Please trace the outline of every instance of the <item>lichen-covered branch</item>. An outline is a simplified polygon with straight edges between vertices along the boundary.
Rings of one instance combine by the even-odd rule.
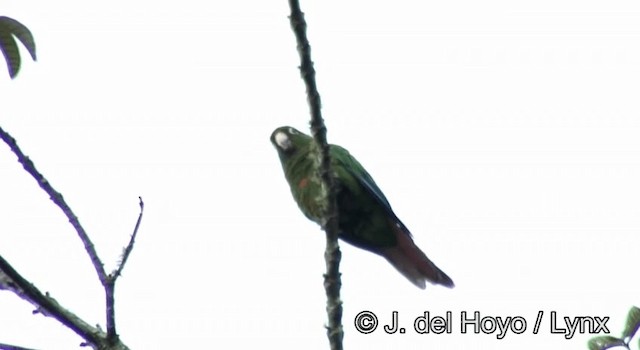
[[[297,48],[301,63],[300,67],[301,76],[305,84],[311,115],[311,133],[318,146],[320,163],[320,175],[326,195],[326,207],[323,225],[327,239],[325,257],[327,268],[324,277],[324,285],[327,298],[327,308],[328,318],[327,333],[330,343],[331,349],[336,350],[342,349],[343,330],[342,323],[342,302],[340,298],[341,278],[339,270],[339,265],[341,258],[341,254],[338,243],[338,223],[336,193],[331,167],[329,147],[326,137],[326,129],[321,113],[321,102],[315,79],[315,70],[311,58],[310,45],[306,35],[306,22],[300,7],[298,0],[289,0],[291,12],[289,19],[296,38]]]

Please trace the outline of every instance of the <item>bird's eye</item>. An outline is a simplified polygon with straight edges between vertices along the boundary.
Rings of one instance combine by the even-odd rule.
[[[289,127],[288,130],[289,133],[293,135],[298,133],[297,130],[296,130],[291,127]]]

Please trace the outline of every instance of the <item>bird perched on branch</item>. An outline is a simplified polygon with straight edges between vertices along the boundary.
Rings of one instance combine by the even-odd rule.
[[[332,170],[337,188],[337,198],[339,238],[353,245],[384,257],[402,274],[419,288],[424,289],[427,281],[434,284],[439,284],[450,288],[454,286],[453,281],[441,270],[416,246],[408,229],[394,213],[387,199],[369,174],[355,158],[345,149],[337,145],[330,145],[330,155]],[[318,172],[319,154],[316,150],[316,144],[311,137],[291,127],[285,126],[276,129],[272,134],[270,140],[277,150],[285,175],[293,196],[299,207],[306,217],[322,226],[323,208],[321,181]]]

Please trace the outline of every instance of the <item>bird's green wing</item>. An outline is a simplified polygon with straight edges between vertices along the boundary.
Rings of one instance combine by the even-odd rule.
[[[336,145],[331,145],[331,155],[335,162],[339,164],[339,168],[343,168],[345,170],[359,182],[381,205],[385,207],[385,209],[390,211],[391,207],[388,201],[373,179],[360,163],[345,149]]]
[[[377,203],[389,216],[407,235],[411,236],[410,232],[393,211],[389,202],[383,193],[370,175],[360,163],[345,149],[336,145],[331,145],[331,152],[332,160],[339,166],[337,167],[338,171],[344,171],[351,175],[346,178],[354,178],[358,183]],[[355,184],[347,184],[348,187],[352,187]],[[346,177],[338,175],[341,179]]]

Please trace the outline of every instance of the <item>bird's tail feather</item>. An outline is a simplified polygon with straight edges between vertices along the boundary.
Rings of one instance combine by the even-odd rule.
[[[394,247],[381,249],[381,255],[385,257],[393,266],[416,286],[422,289],[426,288],[426,281],[435,284],[439,284],[453,289],[454,284],[450,277],[436,266],[415,244],[409,234],[400,227],[393,225],[398,244]]]

